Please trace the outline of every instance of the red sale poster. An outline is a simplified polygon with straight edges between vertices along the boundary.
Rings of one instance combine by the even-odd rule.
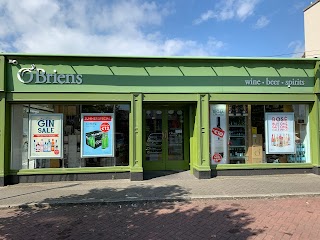
[[[294,116],[293,112],[280,113],[276,112],[269,113],[265,113],[265,118],[266,132],[265,130],[266,138],[266,154],[295,154],[295,135]]]

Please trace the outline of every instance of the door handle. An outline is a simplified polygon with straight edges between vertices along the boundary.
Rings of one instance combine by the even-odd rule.
[[[168,132],[166,131],[165,130],[162,134],[163,139],[168,139]]]

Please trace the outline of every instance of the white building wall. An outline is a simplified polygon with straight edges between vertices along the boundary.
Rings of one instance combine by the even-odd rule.
[[[317,2],[312,3],[309,7],[304,10],[304,22],[305,42],[305,57],[308,58],[312,58],[316,57],[320,58],[320,0],[315,1]]]

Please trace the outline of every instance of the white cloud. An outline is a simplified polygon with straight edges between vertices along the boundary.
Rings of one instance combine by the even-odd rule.
[[[297,40],[293,41],[292,41],[288,44],[288,48],[292,50],[293,53],[292,53],[291,57],[296,58],[294,57],[301,58],[304,53],[304,45],[301,41]]]
[[[193,21],[193,24],[199,24],[203,22],[207,21],[215,17],[216,16],[214,12],[212,10],[208,10],[208,11],[204,13],[200,16],[201,17]]]
[[[260,29],[266,27],[270,22],[270,21],[267,17],[263,16],[261,16],[257,21],[254,26],[255,29]]]
[[[201,43],[187,39],[169,38],[156,30],[162,25],[165,18],[175,10],[169,5],[159,5],[156,1],[140,0],[131,0],[109,1],[107,5],[103,0],[85,0],[77,1],[67,0],[63,1],[55,0],[26,0],[22,1],[16,0],[0,0],[0,20],[1,24],[0,31],[0,50],[10,52],[54,53],[77,54],[142,55],[217,55],[219,51],[225,44],[217,40],[212,46],[212,38],[205,43]]]
[[[203,22],[207,21],[211,19],[215,19],[219,21],[222,21],[234,19],[241,21],[243,21],[250,16],[254,14],[255,7],[256,7],[260,0],[221,0],[214,6],[214,10],[209,10],[201,15],[199,18],[193,21],[194,24],[199,24]]]

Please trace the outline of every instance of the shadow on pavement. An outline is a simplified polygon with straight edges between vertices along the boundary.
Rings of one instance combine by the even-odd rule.
[[[173,201],[133,202],[106,204],[78,204],[54,205],[47,207],[29,207],[17,209],[0,209],[0,239],[7,239],[130,239],[206,239],[210,238],[225,239],[231,239],[236,238],[245,239],[263,232],[264,230],[251,229],[247,226],[256,220],[251,217],[237,204],[230,204],[226,207],[221,207],[217,204],[208,204],[204,201],[186,201],[175,202]],[[104,189],[95,189],[84,195],[73,195],[56,199],[51,198],[45,199],[42,203],[65,202],[71,202],[77,200],[84,200],[111,199],[123,190],[128,197],[139,197],[140,191],[146,191],[155,196],[160,190],[165,197],[172,198],[186,194],[186,190],[176,186],[154,188],[146,186],[142,188],[138,186],[126,190]]]

